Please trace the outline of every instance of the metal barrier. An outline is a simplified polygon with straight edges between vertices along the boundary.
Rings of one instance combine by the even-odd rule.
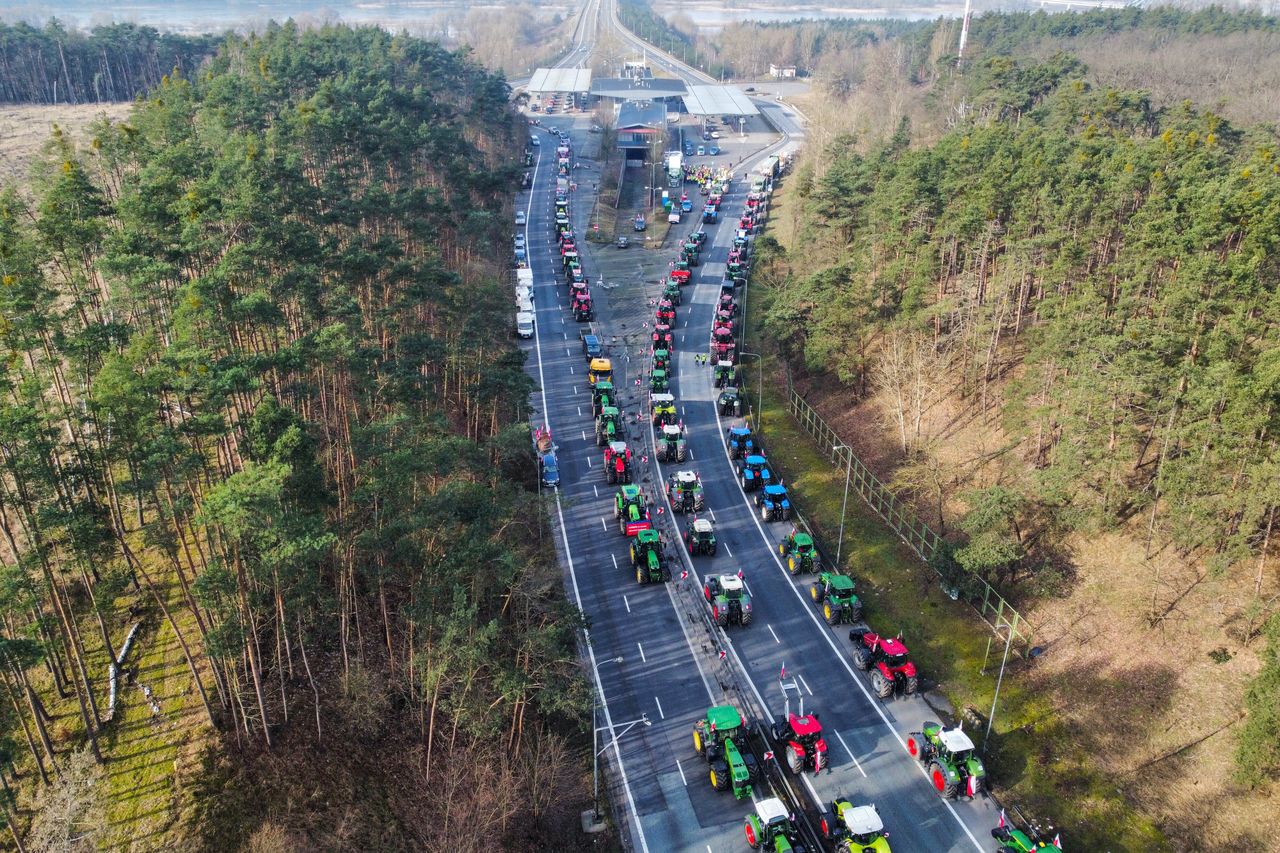
[[[787,395],[787,410],[811,437],[815,439],[834,468],[846,467],[850,486],[864,501],[921,560],[936,570],[934,560],[944,540],[924,522],[858,458],[839,436],[788,382]],[[948,590],[953,598],[966,600],[996,633],[1009,631],[1013,643],[1030,649],[1033,629],[1008,602],[986,581],[966,573],[959,588]]]

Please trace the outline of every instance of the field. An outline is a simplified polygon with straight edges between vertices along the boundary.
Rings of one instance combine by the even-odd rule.
[[[87,127],[102,114],[118,121],[127,114],[131,104],[91,104],[87,105],[0,105],[0,184],[12,185],[22,181],[27,175],[30,167],[49,138],[53,126],[57,125],[74,140],[81,143],[85,142]]]

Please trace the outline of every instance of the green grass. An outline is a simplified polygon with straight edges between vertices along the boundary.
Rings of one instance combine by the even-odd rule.
[[[991,708],[1004,645],[970,606],[951,601],[942,591],[936,576],[851,489],[846,516],[841,561],[843,570],[856,578],[869,625],[880,633],[901,634],[927,685],[956,709],[975,708],[985,720]],[[1001,800],[1024,804],[1033,814],[1061,825],[1073,849],[1156,850],[1166,846],[1160,830],[1125,801],[1114,784],[1091,763],[1082,738],[1056,713],[1053,701],[1035,691],[1018,672],[1025,663],[1015,657],[1005,674],[986,759]],[[834,561],[846,473],[835,466],[786,409],[785,364],[759,333],[760,301],[758,290],[748,307],[747,350],[763,353],[764,380],[762,431],[771,461],[784,474],[792,499],[827,548],[823,556]],[[774,218],[786,204],[785,195],[773,208]],[[749,382],[758,374],[751,369],[744,371]],[[776,237],[795,238],[786,230]],[[974,740],[982,745],[981,731]]]

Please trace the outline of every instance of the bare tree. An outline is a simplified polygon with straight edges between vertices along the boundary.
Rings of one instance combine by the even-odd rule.
[[[872,384],[885,396],[886,414],[899,433],[901,451],[906,454],[928,442],[923,427],[925,414],[945,394],[951,359],[949,341],[943,340],[936,348],[930,336],[895,327],[887,333],[880,356],[872,370]]]
[[[43,789],[38,801],[34,819],[27,840],[27,848],[34,853],[77,853],[96,850],[95,837],[104,824],[104,809],[99,790],[104,778],[103,769],[89,749],[83,749],[71,755],[60,775],[53,784]]]

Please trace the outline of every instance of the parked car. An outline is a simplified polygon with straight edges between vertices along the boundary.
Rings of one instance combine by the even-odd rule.
[[[516,234],[515,237],[515,247],[518,249],[525,249],[525,236],[522,234]]]
[[[707,152],[705,146],[697,146],[697,156],[705,156]]]
[[[516,332],[519,337],[524,338],[532,338],[534,333],[534,314],[531,312],[519,312],[516,316]]]
[[[518,226],[524,226],[527,222],[526,215],[524,211],[517,211],[515,214],[515,224]]]
[[[711,139],[719,139],[721,135],[720,135],[719,131],[712,131],[710,134]]]
[[[535,147],[540,147],[540,139],[536,136],[531,136],[531,145]]]
[[[718,156],[721,152],[721,147],[712,145],[708,150],[708,154],[712,156]]]
[[[542,485],[551,488],[557,488],[560,483],[560,476],[558,468],[558,463],[554,453],[546,453],[540,457],[540,472]]]
[[[617,238],[615,245],[620,249],[623,249],[629,247],[629,241],[628,236],[622,235]]]

